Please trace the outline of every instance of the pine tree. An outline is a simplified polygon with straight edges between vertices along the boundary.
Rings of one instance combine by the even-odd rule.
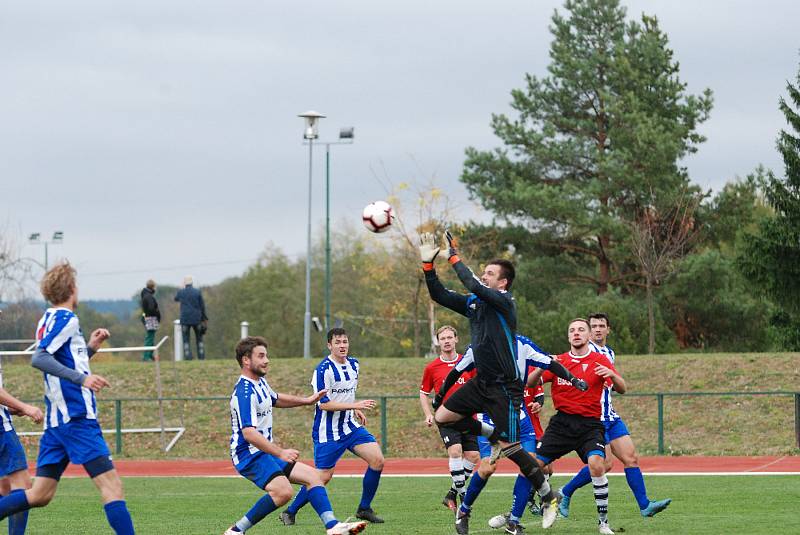
[[[792,320],[795,328],[800,324],[800,71],[794,85],[787,81],[788,101],[781,97],[778,105],[788,124],[788,129],[782,130],[777,138],[777,148],[784,162],[784,178],[778,178],[770,171],[764,183],[764,193],[767,201],[774,211],[774,216],[762,220],[757,232],[747,235],[744,246],[738,257],[740,267],[749,280],[765,290]],[[796,345],[798,339],[794,337]]]
[[[592,284],[602,294],[612,285],[626,285],[642,279],[627,245],[631,223],[654,203],[654,196],[683,195],[690,187],[686,171],[677,163],[705,139],[695,130],[708,116],[713,103],[709,89],[700,96],[686,95],[686,86],[678,77],[679,66],[655,17],[642,16],[641,21],[626,22],[626,12],[617,0],[566,0],[566,15],[555,12],[550,29],[553,36],[547,76],[542,78],[527,74],[525,89],[512,90],[512,107],[518,114],[516,118],[493,114],[491,126],[506,148],[486,152],[469,147],[461,179],[486,208],[507,219],[526,224],[539,244],[576,265],[570,280]]]

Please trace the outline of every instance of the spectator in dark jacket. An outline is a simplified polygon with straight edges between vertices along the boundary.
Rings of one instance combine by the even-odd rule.
[[[203,298],[200,290],[193,287],[193,280],[191,276],[186,276],[184,279],[184,288],[178,291],[174,300],[180,303],[180,321],[183,339],[184,357],[188,360],[192,360],[190,340],[190,331],[194,330],[197,345],[198,359],[202,361],[205,357],[203,339],[207,326],[207,319]]]
[[[141,293],[141,299],[142,319],[146,332],[144,342],[144,346],[154,346],[155,334],[159,327],[161,316],[157,300],[155,298],[156,283],[152,279],[147,281],[146,286]],[[153,360],[153,351],[145,351],[143,355],[143,360],[149,361]]]

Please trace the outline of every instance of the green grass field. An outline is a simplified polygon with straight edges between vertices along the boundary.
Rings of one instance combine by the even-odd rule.
[[[800,498],[800,478],[792,476],[693,476],[689,477],[651,476],[647,480],[650,497],[671,497],[674,501],[668,510],[654,518],[642,519],[623,477],[610,477],[610,521],[618,533],[635,534],[800,534],[800,515],[796,512]],[[126,478],[124,483],[128,502],[139,535],[219,535],[245,512],[260,495],[258,489],[246,480],[237,478]],[[448,478],[387,478],[382,483],[373,506],[386,520],[386,524],[370,526],[366,533],[390,535],[410,534],[443,535],[453,534],[452,515],[439,504],[449,484]],[[31,535],[50,535],[56,533],[111,533],[104,516],[97,491],[88,479],[63,479],[55,499],[46,509],[32,511],[27,533]],[[476,504],[471,523],[471,534],[501,533],[489,528],[486,522],[493,515],[506,511],[510,505],[513,477],[497,477],[490,481]],[[596,514],[590,489],[584,488],[574,495],[569,519],[560,519],[549,532],[555,534],[596,533]],[[253,534],[318,535],[324,532],[312,508],[308,505],[298,516],[298,525],[284,528],[274,513],[247,533]],[[334,478],[329,488],[335,511],[341,518],[353,513],[360,495],[360,478]],[[540,524],[527,513],[523,521],[529,532],[542,532]],[[567,479],[557,476],[554,483],[561,486]]]

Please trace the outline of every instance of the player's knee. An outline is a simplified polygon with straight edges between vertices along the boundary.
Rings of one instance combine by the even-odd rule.
[[[25,492],[30,506],[33,507],[43,507],[49,504],[52,500],[55,493],[55,489],[51,490],[47,489],[48,490],[36,489],[35,487],[30,490]]]
[[[588,465],[590,472],[591,476],[595,477],[599,477],[605,474],[605,460],[598,455],[592,455],[588,460]]]
[[[321,471],[319,474],[320,481],[321,481],[323,485],[327,485],[327,484],[331,479],[333,475],[333,472],[329,470],[324,470],[326,471]]]
[[[369,466],[372,470],[378,471],[382,471],[385,463],[385,459],[381,453],[380,455],[370,461]]]
[[[495,473],[497,465],[496,464],[492,464],[487,460],[483,460],[479,466],[478,471],[479,476],[480,475],[481,479],[486,479]]]
[[[287,481],[285,485],[281,485],[277,486],[269,491],[269,494],[276,506],[280,507],[290,501],[293,495],[293,490],[291,485]]]
[[[613,467],[613,460],[608,457],[604,459],[603,464],[604,468],[604,472],[610,472]]]

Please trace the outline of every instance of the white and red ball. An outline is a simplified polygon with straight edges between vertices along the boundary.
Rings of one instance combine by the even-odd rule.
[[[392,226],[394,219],[393,209],[386,201],[376,201],[367,205],[364,209],[362,215],[362,220],[365,227],[370,231],[376,233],[382,233],[388,231]]]

